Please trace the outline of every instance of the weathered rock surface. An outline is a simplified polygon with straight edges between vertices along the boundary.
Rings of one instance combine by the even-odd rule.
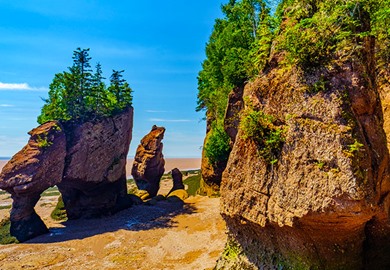
[[[34,207],[39,199],[42,192],[48,188],[57,184],[61,181],[64,168],[64,161],[66,154],[66,138],[62,127],[59,123],[53,122],[48,122],[29,132],[31,136],[26,146],[14,156],[4,167],[0,175],[0,188],[12,194],[13,204],[11,214],[11,232],[18,240],[22,242],[41,234],[47,232],[47,228],[36,213]]]
[[[216,268],[275,269],[285,268],[292,269],[385,269],[389,267],[390,234],[389,211],[390,204],[389,155],[386,145],[386,136],[383,129],[383,119],[378,92],[373,82],[369,81],[365,67],[352,62],[333,70],[314,72],[303,82],[302,75],[295,69],[289,71],[276,68],[246,86],[244,93],[247,110],[251,108],[273,116],[275,123],[285,131],[285,137],[276,163],[267,162],[259,153],[258,145],[254,140],[244,139],[243,130],[239,129],[221,184],[221,211],[229,230],[230,243],[234,243],[241,249],[234,262],[222,256]],[[315,93],[308,92],[308,86],[321,78],[327,80],[326,91]]]
[[[48,231],[46,226],[35,212],[34,207],[43,191],[52,186],[57,185],[61,191],[67,214],[69,219],[84,217],[89,217],[112,213],[132,204],[127,198],[126,174],[125,170],[126,158],[131,140],[133,120],[133,109],[130,108],[118,115],[80,124],[67,122],[62,124],[58,122],[48,122],[31,131],[29,143],[5,165],[0,175],[0,188],[12,193],[13,203],[11,214],[11,234],[22,242]]]
[[[73,219],[83,217],[91,217],[118,211],[120,209],[127,206],[127,200],[126,171],[125,169],[128,151],[132,136],[133,116],[133,109],[131,108],[124,112],[111,118],[105,118],[91,122],[87,122],[80,125],[72,123],[65,125],[68,141],[67,147],[68,151],[65,161],[65,166],[63,178],[61,182],[58,186],[62,194],[64,203],[67,210],[68,218]]]
[[[172,178],[173,184],[173,185],[172,189],[169,191],[168,195],[172,192],[179,189],[185,189],[185,187],[183,181],[183,176],[179,169],[175,168],[171,171]]]
[[[163,147],[163,143],[161,142],[164,137],[165,129],[164,127],[158,127],[154,125],[150,133],[149,133],[142,139],[140,144],[137,149],[131,173],[140,191],[147,191],[147,195],[144,199],[147,197],[153,197],[157,195],[160,186],[160,182],[161,178],[164,173],[165,169],[164,170],[165,161],[162,152]]]

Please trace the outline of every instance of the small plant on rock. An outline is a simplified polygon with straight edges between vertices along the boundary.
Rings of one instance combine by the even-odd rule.
[[[242,131],[242,138],[246,140],[247,139],[253,140],[257,145],[259,150],[259,154],[268,162],[271,164],[275,164],[278,160],[277,157],[279,156],[280,150],[285,140],[284,131],[282,127],[275,125],[275,121],[273,117],[261,111],[257,111],[252,108],[249,108],[243,112],[241,120],[240,127]]]

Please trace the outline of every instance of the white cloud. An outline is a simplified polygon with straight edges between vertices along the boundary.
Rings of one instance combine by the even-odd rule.
[[[150,113],[166,113],[169,111],[159,110],[145,110],[145,112]]]
[[[31,87],[29,84],[25,83],[6,83],[0,82],[0,91],[3,90],[20,90],[37,91],[47,91],[47,88],[41,87]]]
[[[154,118],[150,118],[149,121],[152,122],[193,122],[193,120],[185,119],[168,119]]]
[[[14,107],[14,105],[8,104],[0,104],[0,107]]]

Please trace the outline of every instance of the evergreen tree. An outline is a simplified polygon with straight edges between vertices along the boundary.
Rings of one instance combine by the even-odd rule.
[[[73,65],[69,67],[67,72],[55,74],[53,81],[50,85],[49,90],[49,97],[44,99],[45,103],[37,122],[41,124],[51,120],[75,120],[86,121],[98,117],[111,115],[132,105],[132,91],[127,82],[123,78],[122,71],[114,71],[110,79],[110,86],[107,88],[105,84],[102,69],[99,62],[93,75],[90,64],[89,49],[83,49],[77,48],[73,54]]]
[[[108,89],[110,93],[114,95],[117,105],[117,109],[122,109],[126,107],[130,104],[132,103],[132,94],[131,96],[132,90],[124,79],[122,73],[125,71],[123,70],[120,71],[114,70],[110,78],[110,85]]]
[[[103,76],[102,68],[100,63],[97,63],[95,72],[92,77],[91,80],[91,88],[89,100],[88,105],[89,103],[89,111],[97,115],[104,115],[107,113],[105,109],[106,106],[107,108],[107,99],[106,86],[103,80],[105,79]]]

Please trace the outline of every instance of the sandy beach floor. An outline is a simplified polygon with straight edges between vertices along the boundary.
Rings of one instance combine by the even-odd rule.
[[[199,196],[192,196],[183,203],[175,202],[161,201],[154,205],[141,205],[135,206],[111,216],[98,219],[80,220],[61,222],[51,219],[50,214],[57,201],[58,195],[42,197],[34,209],[49,228],[50,233],[39,237],[22,244],[0,245],[0,269],[129,269],[184,269],[213,269],[226,243],[225,224],[219,213],[219,198],[211,198]],[[159,194],[165,194],[172,188],[172,180],[164,179],[161,183]],[[0,201],[9,204],[13,201],[7,193],[0,196]],[[9,216],[9,209],[2,209],[0,213],[0,219]]]

